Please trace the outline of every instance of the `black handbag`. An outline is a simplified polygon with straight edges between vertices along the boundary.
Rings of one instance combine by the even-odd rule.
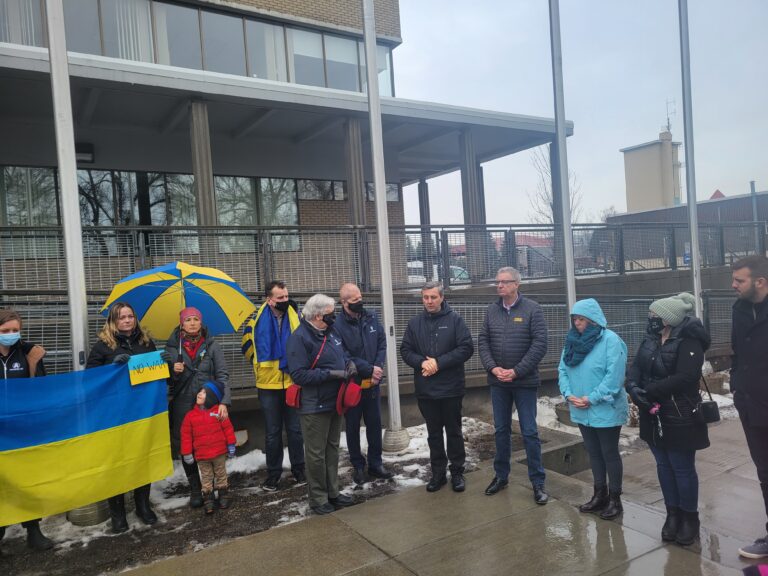
[[[700,422],[707,424],[713,424],[720,421],[720,416],[718,404],[713,399],[708,387],[706,380],[702,375],[701,379],[704,384],[709,400],[702,400],[699,393],[699,400],[694,407],[693,414],[695,419]]]

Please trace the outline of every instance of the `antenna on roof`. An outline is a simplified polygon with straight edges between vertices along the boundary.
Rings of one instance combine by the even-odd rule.
[[[665,127],[667,132],[671,132],[671,121],[670,116],[676,116],[676,101],[673,97],[673,99],[667,99],[666,102],[667,122]]]

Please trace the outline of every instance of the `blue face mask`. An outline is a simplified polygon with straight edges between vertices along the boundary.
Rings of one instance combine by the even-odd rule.
[[[8,347],[12,346],[17,343],[20,339],[21,335],[19,332],[0,334],[0,345]]]

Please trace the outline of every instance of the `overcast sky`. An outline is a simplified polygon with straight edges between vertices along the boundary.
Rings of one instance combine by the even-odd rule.
[[[613,205],[620,213],[626,209],[623,157],[619,149],[656,139],[667,118],[667,99],[676,101],[676,114],[671,117],[673,140],[683,141],[683,117],[677,0],[560,0],[566,118],[574,123],[574,135],[568,138],[568,162],[581,186],[583,219],[594,221],[601,210]],[[396,96],[529,115],[553,117],[553,108],[547,0],[400,0],[403,44],[394,50]],[[759,191],[768,188],[768,0],[690,0],[689,7],[696,183],[699,200],[709,197],[717,188],[728,196],[749,193],[749,180],[755,180]],[[537,186],[529,151],[484,164],[488,223],[522,223],[530,220],[529,196]],[[432,224],[462,223],[459,173],[430,180]],[[405,188],[406,223],[418,224],[416,186]]]

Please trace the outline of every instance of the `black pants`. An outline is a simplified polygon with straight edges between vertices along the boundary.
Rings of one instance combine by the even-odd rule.
[[[426,422],[431,465],[433,474],[445,472],[449,460],[451,473],[463,472],[465,463],[465,451],[462,430],[462,403],[463,397],[451,397],[453,398],[430,399],[418,399],[418,406]],[[444,429],[447,440],[447,456],[443,435]]]
[[[755,465],[763,496],[766,515],[768,518],[768,427],[764,426],[753,426],[741,419],[751,457]],[[768,521],[766,524],[766,530],[768,533]]]
[[[595,487],[608,487],[610,492],[620,494],[622,490],[623,466],[619,450],[619,441],[621,426],[604,428],[585,426],[580,424],[579,426],[589,457]]]

